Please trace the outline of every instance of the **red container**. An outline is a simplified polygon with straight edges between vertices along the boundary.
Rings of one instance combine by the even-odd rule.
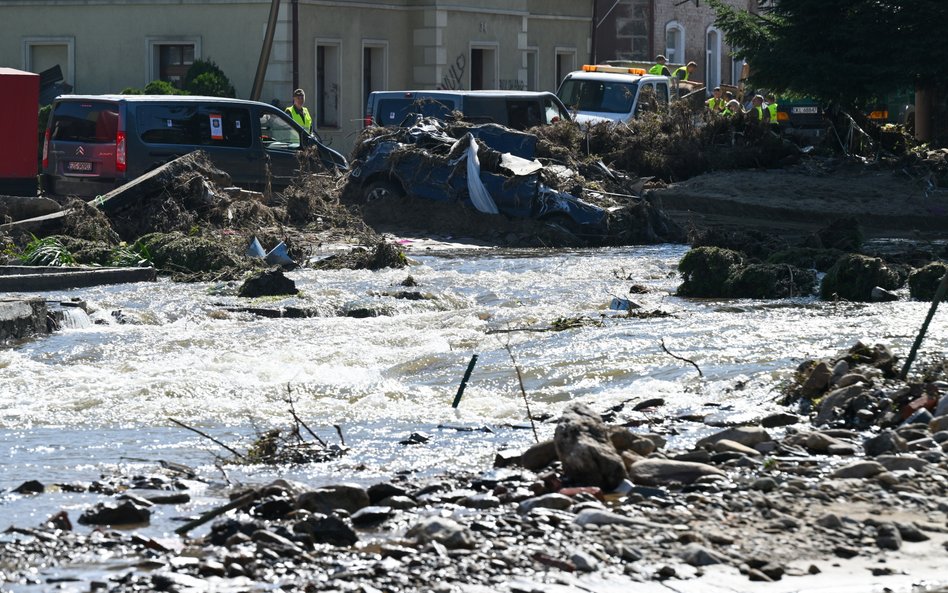
[[[21,181],[34,182],[38,172],[38,136],[39,78],[38,74],[0,67],[0,97],[3,97],[3,107],[0,111],[0,130],[4,130],[0,137],[0,181],[13,182]]]

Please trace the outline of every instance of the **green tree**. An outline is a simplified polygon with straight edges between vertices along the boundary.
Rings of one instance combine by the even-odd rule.
[[[232,84],[216,63],[209,59],[198,59],[188,68],[183,84],[183,88],[192,94],[199,95],[225,97],[235,97],[236,93]]]
[[[795,92],[816,97],[848,107],[855,107],[872,98],[905,87],[932,88],[948,80],[948,43],[945,38],[948,27],[948,0],[774,0],[760,9],[758,14],[730,7],[721,0],[707,0],[717,13],[716,25],[723,30],[728,42],[751,66],[751,83],[758,87],[771,89],[776,92]]]

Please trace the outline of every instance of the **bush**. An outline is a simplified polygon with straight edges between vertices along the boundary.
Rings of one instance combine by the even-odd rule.
[[[150,95],[184,95],[189,94],[185,91],[179,89],[169,82],[160,80],[156,80],[148,83],[143,90],[143,94]]]
[[[812,295],[816,282],[816,276],[815,272],[794,267],[790,265],[754,264],[735,270],[725,283],[725,296],[737,298],[771,299],[778,298],[786,298]]]
[[[218,66],[211,60],[198,59],[191,65],[186,74],[182,87],[191,94],[207,96],[228,97],[235,97],[235,90],[228,78]]]

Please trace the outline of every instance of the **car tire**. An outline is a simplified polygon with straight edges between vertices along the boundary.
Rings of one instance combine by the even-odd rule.
[[[404,193],[398,185],[388,180],[378,180],[370,183],[366,186],[363,192],[364,201],[367,203],[380,200],[403,197]]]

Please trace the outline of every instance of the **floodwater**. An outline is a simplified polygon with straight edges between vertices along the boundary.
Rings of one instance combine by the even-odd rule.
[[[802,360],[834,354],[858,341],[887,344],[904,357],[929,309],[929,303],[837,304],[805,298],[784,301],[688,300],[671,296],[679,282],[675,266],[688,247],[666,245],[592,250],[410,250],[414,265],[406,270],[320,272],[302,269],[288,274],[304,293],[299,299],[254,301],[255,306],[299,305],[319,310],[320,316],[303,319],[268,319],[224,310],[240,301],[225,286],[168,282],[104,287],[47,295],[50,300],[85,299],[94,310],[90,323],[74,315],[70,328],[0,353],[0,526],[33,527],[63,508],[75,519],[95,497],[55,490],[32,498],[8,492],[28,479],[50,485],[156,472],[162,460],[194,466],[206,484],[191,503],[163,513],[144,532],[167,536],[178,524],[171,517],[195,514],[212,506],[229,483],[263,483],[281,475],[313,485],[344,481],[371,484],[403,471],[426,477],[442,470],[489,469],[497,450],[526,447],[533,439],[511,354],[522,371],[523,384],[533,415],[555,417],[569,402],[583,402],[602,412],[620,403],[661,396],[667,403],[655,417],[703,414],[716,421],[752,419],[775,410],[778,391]],[[329,443],[338,443],[337,424],[351,452],[334,462],[278,470],[217,465],[228,453],[215,443],[170,421],[171,417],[241,450],[262,430],[291,426],[288,397],[305,423]],[[930,328],[922,352],[944,352],[948,346],[948,324],[943,311]],[[662,310],[671,316],[636,320],[608,307],[614,298],[629,298],[645,311]],[[671,443],[685,444],[711,429],[697,423],[680,426]],[[479,357],[458,409],[451,405],[472,354]],[[387,314],[369,318],[340,317],[340,310],[372,306]],[[582,326],[562,331],[540,331],[559,319],[584,319]],[[423,300],[397,299],[382,293],[413,289],[431,296]],[[401,445],[412,432],[431,437],[427,444]],[[552,436],[553,421],[537,424],[541,438]],[[695,362],[702,372],[662,351],[662,341],[670,352]],[[628,294],[633,283],[647,286],[648,294]],[[419,285],[415,289],[399,286],[409,273]]]

